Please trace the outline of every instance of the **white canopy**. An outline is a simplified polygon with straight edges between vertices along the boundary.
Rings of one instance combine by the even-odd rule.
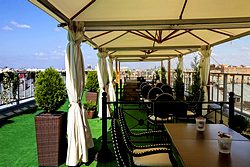
[[[80,21],[84,22],[85,36],[86,42],[90,43],[95,48],[106,48],[108,54],[116,58],[120,61],[149,61],[170,59],[182,55],[193,52],[204,45],[214,46],[222,43],[228,41],[245,36],[250,34],[250,12],[249,8],[250,4],[250,0],[239,0],[235,1],[231,0],[194,0],[190,1],[186,0],[159,0],[155,1],[149,0],[126,0],[122,1],[112,0],[54,0],[29,0],[33,3],[59,21],[59,23],[66,23],[66,26],[70,21]]]

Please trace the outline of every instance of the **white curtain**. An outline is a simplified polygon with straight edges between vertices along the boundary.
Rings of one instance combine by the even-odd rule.
[[[107,57],[108,67],[109,65],[108,69],[109,83],[108,91],[109,101],[116,101],[115,90],[114,91],[113,80],[113,61],[111,57]]]
[[[101,51],[100,53],[99,51],[97,55],[98,57],[97,72],[98,76],[98,80],[100,89],[99,96],[99,101],[98,105],[99,109],[98,116],[100,118],[102,118],[102,93],[107,89],[107,85],[109,81],[109,79],[107,67],[107,60],[106,62],[107,52],[105,51]],[[111,116],[110,115],[109,109],[107,106],[107,117]]]
[[[179,55],[181,56],[178,56],[178,63],[177,67],[183,72],[183,55]]]
[[[84,81],[85,76],[84,75],[84,71],[83,56],[81,50],[80,45],[83,39],[83,35],[84,31],[82,29],[83,25],[79,22],[73,22],[69,25],[68,36],[68,41],[67,50],[65,58],[66,76],[66,84],[70,105],[68,112],[67,137],[68,135],[68,147],[67,154],[66,165],[71,166],[76,166],[80,162],[88,162],[88,149],[94,146],[91,133],[88,124],[85,114],[83,107],[82,109],[81,101],[84,88]]]
[[[211,51],[210,46],[202,46],[200,50],[199,49],[200,54],[199,52],[201,58],[200,61],[200,66],[201,70],[200,68],[201,81],[202,83],[201,82],[204,92],[204,101],[208,101],[208,95],[207,86],[206,88],[207,84],[209,75],[210,67],[210,59]]]

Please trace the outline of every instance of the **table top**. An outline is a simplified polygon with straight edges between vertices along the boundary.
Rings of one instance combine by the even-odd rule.
[[[204,132],[200,132],[196,131],[196,124],[168,124],[170,123],[164,125],[170,135],[171,138],[175,140],[178,139],[204,139],[217,140],[219,131],[222,132],[232,135],[232,140],[249,141],[247,138],[241,135],[235,131],[226,126],[222,124],[206,124],[205,126],[205,130]]]
[[[222,124],[206,124],[205,131],[203,132],[196,132],[196,124],[174,124],[166,123],[165,126],[172,141],[173,145],[180,157],[184,166],[189,167],[201,167],[199,166],[206,167],[250,167],[250,140],[241,135],[233,130]],[[231,154],[225,154],[219,153],[218,142],[217,140],[218,136],[218,131],[228,133],[232,135],[232,139]]]
[[[194,140],[176,140],[175,139],[174,144],[177,150],[180,154],[182,160],[185,166],[190,167],[245,167],[249,167],[250,165],[250,141],[232,141],[231,149],[231,153],[229,154],[225,154],[219,153],[218,145],[218,141],[216,140],[198,140],[200,141]]]

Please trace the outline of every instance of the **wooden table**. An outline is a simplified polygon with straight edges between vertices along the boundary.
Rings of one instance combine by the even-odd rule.
[[[196,124],[165,124],[166,129],[174,140],[181,139],[181,140],[186,139],[197,139],[217,140],[219,131],[222,132],[232,135],[232,140],[242,140],[249,141],[247,138],[241,135],[233,130],[222,124],[206,124],[205,131],[203,132],[197,132],[196,129]]]
[[[206,129],[203,133],[196,131],[196,124],[164,124],[169,134],[172,141],[174,147],[179,155],[184,166],[191,167],[250,167],[250,141],[238,133],[229,128],[224,125],[220,124],[207,124]],[[223,154],[219,153],[219,151],[217,139],[218,131],[229,133],[232,135],[233,139],[231,149],[231,154]]]

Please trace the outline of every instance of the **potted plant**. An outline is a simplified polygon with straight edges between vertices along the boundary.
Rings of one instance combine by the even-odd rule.
[[[66,149],[65,145],[67,144],[66,137],[66,130],[67,120],[65,112],[57,112],[60,106],[65,102],[67,94],[66,93],[66,89],[65,84],[59,72],[52,68],[48,68],[43,72],[38,73],[35,83],[35,93],[34,93],[36,104],[44,110],[42,112],[35,116],[36,138],[37,143],[38,159],[39,166],[59,166],[61,159],[65,157]]]
[[[96,104],[97,103],[91,100],[90,101],[86,101],[84,104],[83,108],[86,110],[86,114],[88,119],[92,119],[95,115],[97,106]]]
[[[193,99],[193,97],[196,93],[197,95],[197,92],[201,91],[202,97],[201,96],[201,101],[203,101],[204,97],[204,89],[203,91],[201,83],[200,70],[199,62],[197,58],[198,57],[194,57],[194,60],[191,65],[193,69],[192,81],[193,79],[190,91],[192,97],[190,98]]]
[[[184,100],[184,85],[182,72],[180,68],[178,68],[174,71],[176,72],[175,79],[173,86],[174,89],[176,94],[176,99],[180,100]]]
[[[98,80],[97,71],[88,71],[87,75],[87,79],[85,88],[87,89],[86,96],[86,101],[91,101],[96,102],[97,105],[98,95],[99,85]]]
[[[165,67],[162,67],[161,70],[161,75],[162,79],[161,79],[163,84],[166,84],[167,82],[166,75],[166,71]]]

